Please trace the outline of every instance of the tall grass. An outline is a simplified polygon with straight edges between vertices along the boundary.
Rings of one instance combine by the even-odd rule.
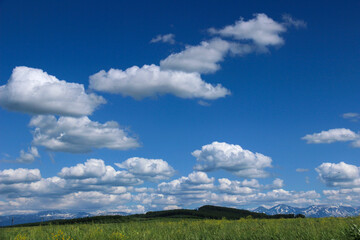
[[[341,240],[346,239],[360,239],[360,217],[354,218],[332,218],[310,219],[264,219],[214,220],[174,219],[163,219],[143,221],[137,221],[113,224],[85,224],[63,225],[53,225],[33,227],[0,228],[0,240],[23,240],[27,239],[38,240],[46,240],[50,239],[55,240],[68,240],[72,239],[76,240],[85,239],[93,240],[108,239],[143,239],[160,240],[167,239],[171,240],[202,239],[217,239],[221,240],[242,239],[325,239],[337,239]]]

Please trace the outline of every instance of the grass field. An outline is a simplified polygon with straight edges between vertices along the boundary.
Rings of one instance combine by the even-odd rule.
[[[176,219],[161,219],[120,223],[90,224],[55,225],[28,227],[0,228],[0,240],[23,240],[28,239],[41,240],[50,239],[54,240],[87,239],[95,240],[106,239],[146,239],[157,240],[165,239],[174,240],[197,239],[279,239],[337,239],[341,240],[346,239],[360,239],[360,217],[354,218],[331,218],[309,219],[264,219],[214,220]]]

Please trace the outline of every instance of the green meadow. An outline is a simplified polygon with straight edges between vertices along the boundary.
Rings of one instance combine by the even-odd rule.
[[[108,239],[138,239],[159,240],[166,239],[170,240],[201,239],[222,239],[220,240],[233,239],[336,239],[342,240],[345,239],[360,239],[360,217],[350,217],[348,218],[317,218],[273,219],[261,219],[243,218],[238,220],[192,219],[181,218],[167,219],[150,219],[138,221],[133,221],[117,223],[89,223],[85,224],[81,223],[58,225],[53,224],[47,225],[14,227],[0,228],[0,240],[23,240],[27,239],[36,240],[53,240]]]

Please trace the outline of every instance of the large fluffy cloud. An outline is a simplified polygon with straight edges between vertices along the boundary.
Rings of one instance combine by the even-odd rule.
[[[111,166],[106,166],[103,160],[99,159],[89,159],[83,164],[78,164],[72,167],[64,167],[58,175],[65,179],[84,180],[82,181],[73,183],[79,183],[97,185],[106,184],[110,184],[114,186],[134,185],[142,183],[142,181],[138,179],[133,175],[125,171],[117,171]]]
[[[77,164],[76,166],[70,167],[66,167],[62,168],[59,174],[62,178],[69,179],[80,179],[93,178],[97,178],[102,176],[105,175],[106,171],[106,167],[103,160],[97,159],[89,159],[83,164]]]
[[[186,177],[182,177],[178,179],[176,179],[170,182],[163,182],[158,185],[158,188],[161,193],[174,194],[187,194],[206,190],[210,190],[214,188],[213,181],[214,183],[214,178],[209,178],[206,173],[202,172],[192,172]]]
[[[116,166],[127,169],[129,172],[142,179],[150,181],[155,181],[167,179],[174,175],[175,171],[167,162],[161,159],[150,159],[135,157],[128,159],[121,163],[115,163]]]
[[[57,119],[53,116],[45,116],[41,115],[32,118],[29,125],[36,128],[33,133],[34,137],[33,142],[34,145],[43,146],[47,149],[53,151],[71,152],[75,153],[88,152],[95,148],[107,148],[117,150],[124,150],[137,147],[140,145],[135,138],[129,137],[125,130],[119,128],[119,126],[115,121],[110,121],[103,124],[92,121],[87,117],[76,118],[68,117],[61,117]]]
[[[70,116],[77,116],[89,115],[95,110],[98,105],[105,103],[105,100],[101,97],[94,94],[86,94],[83,84],[71,83],[62,80],[58,80],[55,76],[50,75],[40,69],[25,67],[16,67],[13,71],[11,76],[6,85],[0,86],[0,105],[6,109],[34,114],[52,114]]]
[[[331,143],[339,141],[345,142],[343,141],[352,141],[358,138],[359,136],[354,132],[348,129],[342,128],[338,128],[336,129],[332,129],[325,131],[323,131],[319,133],[309,134],[303,137],[302,139],[307,141],[307,143],[312,143],[316,144],[323,143]]]
[[[336,187],[349,187],[360,186],[360,168],[354,165],[343,163],[345,162],[341,162],[337,164],[335,163],[322,163],[319,167],[315,168],[318,173],[320,178],[327,186]]]
[[[153,65],[145,65],[140,68],[136,66],[129,68],[124,71],[117,69],[111,69],[107,72],[103,70],[91,76],[90,77],[90,88],[100,91],[112,93],[119,93],[125,96],[130,96],[136,99],[141,99],[147,97],[152,97],[165,94],[172,94],[181,98],[192,98],[215,99],[223,97],[229,94],[228,90],[219,84],[214,86],[214,85],[204,82],[198,73],[188,73],[180,71],[171,71],[161,70],[159,66]]]
[[[254,41],[258,45],[264,47],[270,45],[280,45],[284,43],[284,41],[280,34],[286,31],[286,27],[282,24],[277,22],[270,18],[266,14],[260,13],[262,14],[255,14],[255,18],[250,20],[246,21],[242,18],[234,23],[236,24],[226,26],[221,29],[210,28],[209,32],[213,34],[217,34],[224,37],[232,37],[238,40],[250,40]]]
[[[260,187],[260,186],[259,182],[255,179],[251,180],[252,181],[245,180],[241,182],[242,181],[232,181],[226,178],[220,178],[222,179],[218,179],[219,185],[218,189],[222,192],[223,192],[231,194],[249,194],[253,193],[256,189]]]
[[[0,184],[7,184],[22,183],[26,183],[38,181],[41,179],[40,169],[29,169],[19,168],[17,169],[7,169],[0,171]]]
[[[240,177],[258,178],[265,177],[268,175],[263,169],[266,168],[271,167],[271,158],[262,154],[258,153],[254,153],[248,150],[243,149],[240,145],[229,144],[224,142],[213,142],[213,143],[203,146],[201,150],[196,150],[191,154],[197,159],[198,163],[194,168],[195,170],[204,171],[212,171],[220,169],[223,169],[232,173]]]
[[[103,70],[91,76],[90,77],[90,88],[100,91],[120,94],[138,99],[166,94],[172,94],[181,98],[191,98],[214,99],[224,97],[230,93],[227,89],[223,87],[219,84],[215,85],[210,84],[203,81],[200,74],[216,72],[220,67],[219,62],[223,61],[226,56],[230,54],[237,55],[244,55],[256,51],[267,51],[267,46],[282,45],[284,41],[280,34],[286,31],[286,26],[300,26],[306,24],[302,21],[293,19],[289,16],[284,17],[285,23],[278,23],[264,14],[256,14],[254,19],[247,21],[241,19],[233,25],[227,26],[222,29],[218,30],[214,28],[209,29],[210,33],[224,37],[233,37],[235,41],[230,41],[219,38],[215,38],[201,42],[200,44],[193,46],[187,46],[183,51],[171,54],[166,58],[160,61],[160,66],[154,65],[145,65],[142,67],[134,66],[125,70],[115,69],[111,69],[107,72]],[[172,35],[159,35],[151,42],[166,41],[171,42]]]
[[[252,50],[250,46],[246,45],[241,45],[233,43],[217,38],[208,41],[204,41],[199,44],[201,45],[193,46],[188,46],[185,50],[178,53],[172,54],[165,59],[160,62],[161,69],[187,72],[210,73],[217,71],[221,67],[217,62],[223,61],[224,57],[230,52],[238,54],[244,54],[249,52]]]

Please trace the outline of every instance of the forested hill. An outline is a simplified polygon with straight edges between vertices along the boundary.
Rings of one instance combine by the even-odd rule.
[[[151,211],[144,214],[137,214],[125,216],[118,215],[104,216],[97,216],[81,218],[69,219],[54,220],[43,222],[31,223],[25,224],[21,224],[21,226],[31,226],[53,224],[63,224],[86,223],[114,223],[118,222],[139,221],[163,218],[182,218],[205,219],[220,219],[224,218],[232,220],[243,218],[275,219],[280,218],[289,218],[304,217],[303,215],[285,214],[269,215],[262,213],[251,212],[251,211],[232,208],[222,207],[216,206],[206,205],[194,210],[186,209],[167,210],[161,211]]]

